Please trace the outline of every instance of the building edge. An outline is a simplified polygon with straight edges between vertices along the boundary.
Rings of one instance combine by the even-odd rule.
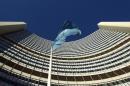
[[[121,32],[130,33],[130,22],[99,22],[98,25],[99,29],[104,29],[114,31]]]
[[[24,30],[26,29],[27,25],[25,22],[0,22],[0,35],[1,35],[13,32]]]

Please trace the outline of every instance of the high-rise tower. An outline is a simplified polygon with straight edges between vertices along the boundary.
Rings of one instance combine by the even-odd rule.
[[[70,42],[65,42],[61,47],[57,49],[53,52],[52,73],[52,86],[130,86],[130,22],[102,22],[98,24],[99,28],[99,29],[91,34],[90,35],[78,40]],[[47,81],[50,53],[51,43],[52,41],[42,38],[37,35],[26,30],[26,24],[22,22],[1,22],[0,25],[0,85],[3,86],[38,86],[46,86]]]

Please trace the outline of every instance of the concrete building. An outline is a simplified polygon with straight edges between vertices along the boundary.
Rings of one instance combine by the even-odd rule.
[[[90,35],[78,40],[69,42],[65,42],[61,47],[57,49],[53,52],[52,71],[52,78],[51,80],[52,86],[130,86],[130,22],[102,22],[98,24],[99,28],[99,29],[91,34]],[[40,37],[34,33],[29,32],[26,28],[26,23],[22,22],[0,22],[0,82],[1,86],[46,86],[48,78],[48,72],[50,53],[51,43],[52,41]]]

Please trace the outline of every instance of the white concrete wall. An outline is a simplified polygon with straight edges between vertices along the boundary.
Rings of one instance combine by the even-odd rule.
[[[99,30],[100,29],[105,29],[114,31],[121,32],[130,33],[130,22],[102,22],[98,23]]]
[[[0,22],[0,35],[12,32],[23,30],[26,28],[26,23],[24,22]]]

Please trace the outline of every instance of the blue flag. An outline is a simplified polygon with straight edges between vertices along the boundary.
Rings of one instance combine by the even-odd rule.
[[[81,31],[77,28],[72,28],[74,29],[66,29],[64,30],[60,33],[59,33],[54,42],[52,48],[52,50],[54,50],[60,47],[65,41],[68,36],[74,35],[78,34],[81,35]]]

